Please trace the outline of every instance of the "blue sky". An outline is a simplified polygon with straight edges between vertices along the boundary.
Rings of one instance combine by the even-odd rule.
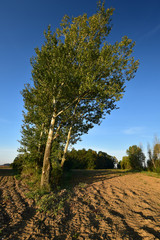
[[[148,142],[152,144],[155,135],[160,136],[160,113],[159,109],[160,97],[160,73],[159,69],[160,43],[160,0],[155,0],[151,1],[147,0],[137,0],[133,1],[123,0],[107,0],[106,7],[114,7],[115,9],[113,16],[113,28],[108,40],[111,42],[120,41],[122,36],[126,35],[136,42],[134,53],[135,59],[140,59],[140,65],[138,70],[134,79],[127,83],[126,91],[122,100],[118,104],[120,109],[112,111],[111,115],[107,116],[100,126],[96,126],[86,135],[82,136],[82,141],[75,145],[76,149],[87,148],[91,148],[98,151],[101,150],[115,156],[120,160],[129,146],[142,144],[145,154]],[[20,92],[23,88],[25,83],[30,82],[31,74],[30,58],[35,54],[34,49],[42,46],[44,39],[43,33],[50,23],[53,31],[56,29],[64,15],[75,16],[85,13],[89,16],[96,12],[96,0],[83,0],[79,1],[71,0],[13,0],[0,0],[0,28],[1,32],[0,39],[0,164],[13,161],[17,154],[17,149],[19,146],[20,132],[22,121],[23,100]]]

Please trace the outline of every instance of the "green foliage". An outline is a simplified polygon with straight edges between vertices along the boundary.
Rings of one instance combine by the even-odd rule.
[[[117,164],[117,169],[121,169],[122,167],[121,168],[122,161],[119,161]]]
[[[160,143],[158,142],[156,143],[155,143],[153,151],[153,153],[156,159],[160,159]]]
[[[65,189],[63,189],[58,192],[49,192],[43,189],[36,189],[35,191],[31,191],[26,194],[26,198],[27,197],[34,200],[36,204],[38,211],[43,212],[51,212],[55,214],[56,216],[59,211],[63,211],[64,206],[65,202],[69,200],[71,195],[70,192]]]
[[[55,195],[53,194],[48,194],[50,195],[46,194],[48,195],[43,195],[39,200],[37,206],[38,204],[39,210],[39,211],[44,212],[51,211],[54,207]]]
[[[121,164],[120,162],[121,166],[121,169],[131,169],[130,160],[129,162],[129,157],[128,156],[124,156],[122,159]]]
[[[83,150],[78,150],[72,149],[72,151],[68,152],[66,156],[66,161],[64,167],[64,168],[75,169],[112,169],[114,168],[114,164],[115,162],[114,157],[111,156],[106,153],[102,152],[101,151],[97,153],[97,152],[90,149],[89,150],[81,149]]]
[[[128,150],[126,152],[128,156],[124,156],[122,159],[121,164],[121,168],[124,169],[132,169],[139,170],[143,168],[144,166],[145,156],[141,148],[135,145],[131,146],[130,146]]]
[[[102,151],[98,152],[98,157],[96,163],[96,168],[99,169],[113,169],[115,164],[115,158],[111,156],[104,152],[100,152]]]
[[[147,166],[149,171],[153,171],[159,173],[160,171],[160,142],[156,136],[155,138],[153,148],[152,150],[150,146],[148,146],[148,152],[149,158],[147,162]]]
[[[147,163],[147,167],[149,171],[154,171],[152,172],[160,173],[160,160],[158,159],[157,158],[154,162],[154,166],[153,163],[153,161],[148,160]]]
[[[21,156],[17,156],[14,160],[12,164],[11,165],[11,166],[13,169],[19,171],[17,172],[21,172],[23,168],[23,158]]]
[[[149,171],[142,171],[142,173],[148,176],[157,177],[155,178],[160,178],[160,173],[153,172]]]
[[[37,202],[38,210],[41,212],[51,212],[55,214],[53,215],[58,215],[56,214],[60,211],[63,211],[64,206],[65,202],[66,199],[64,198],[59,199],[58,196],[53,193],[51,193],[46,195],[45,195],[41,197],[41,199]]]
[[[63,171],[58,161],[54,161],[52,164],[51,175],[51,187],[56,187],[60,185],[62,179]]]
[[[111,44],[106,40],[112,28],[111,21],[111,17],[113,13],[113,8],[105,9],[104,3],[99,2],[97,12],[89,17],[85,14],[75,17],[65,16],[62,20],[60,27],[53,34],[49,25],[48,31],[45,31],[45,41],[41,48],[35,48],[35,56],[31,59],[32,71],[32,87],[28,83],[22,92],[25,110],[24,114],[24,123],[21,130],[22,135],[20,152],[29,154],[28,160],[33,162],[39,167],[44,167],[42,182],[49,186],[49,178],[51,166],[51,162],[57,159],[56,152],[52,148],[54,141],[58,141],[63,148],[67,139],[69,129],[72,127],[71,140],[69,139],[72,144],[79,140],[81,135],[88,132],[95,124],[100,124],[102,119],[113,110],[117,108],[116,103],[122,98],[125,91],[125,82],[133,78],[139,64],[132,56],[131,57],[135,43],[125,35],[121,41]],[[77,163],[74,159],[78,158],[71,157],[72,167],[79,168],[112,168],[114,165],[114,160],[107,155],[100,153],[98,156],[92,152],[82,153]],[[60,173],[56,166],[51,176],[59,176]],[[54,154],[54,160],[51,159]]]
[[[47,191],[43,189],[39,189],[39,188],[33,191],[34,190],[32,190],[27,193],[26,192],[26,197],[31,199],[35,200],[36,204],[42,197],[43,196],[45,196],[43,195],[48,194],[48,191]]]
[[[88,185],[86,183],[81,182],[77,185],[79,186],[77,187],[84,188]]]
[[[160,173],[160,164],[158,163],[157,165],[159,166],[155,166],[157,167],[153,170],[157,173]]]
[[[23,169],[21,173],[21,181],[22,181],[26,184],[27,184],[29,189],[32,191],[37,191],[38,188],[39,190],[40,183],[41,173],[41,169],[37,167],[37,166],[34,162],[30,161],[31,162],[25,161],[27,162],[23,165]]]
[[[14,160],[12,164],[11,163],[12,168],[18,172],[19,173],[21,173],[25,165],[29,160],[27,159],[29,159],[29,155],[27,154],[19,154]]]

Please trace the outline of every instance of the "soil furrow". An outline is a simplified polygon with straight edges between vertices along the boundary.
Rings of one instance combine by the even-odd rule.
[[[113,240],[122,239],[139,240],[143,239],[145,240],[160,239],[160,202],[159,191],[160,183],[159,179],[145,176],[141,174],[133,174],[119,177],[111,177],[107,176],[106,181],[104,175],[102,181],[89,183],[83,188],[75,187],[73,191],[71,200],[65,202],[63,211],[57,215],[38,212],[36,208],[26,197],[24,193],[27,188],[12,176],[0,176],[0,239],[9,240],[24,240],[28,239],[39,240],[55,240],[94,239]]]

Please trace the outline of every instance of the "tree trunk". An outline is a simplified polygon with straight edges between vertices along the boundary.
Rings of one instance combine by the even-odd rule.
[[[152,159],[152,163],[155,169],[156,169],[155,160],[153,155]]]
[[[55,120],[55,112],[54,112],[51,120],[51,124],[48,135],[45,151],[44,155],[43,164],[41,179],[41,188],[49,188],[50,178],[51,163],[49,158],[50,158],[51,149],[53,137],[54,128]]]
[[[73,120],[70,129],[69,127],[68,137],[67,135],[67,140],[63,154],[61,162],[61,167],[63,168],[65,160],[66,162],[66,157],[65,159],[67,151],[69,144],[70,139],[71,137],[71,133],[73,125],[74,120]],[[73,117],[74,117],[76,113],[76,109],[80,101],[80,98],[77,102],[77,103],[74,109]]]
[[[73,126],[71,126],[68,133],[67,140],[63,154],[63,156],[61,162],[61,167],[65,166],[64,165],[64,163],[66,159],[65,160],[67,150],[68,148],[69,143],[71,135],[72,127]]]
[[[44,127],[44,122],[42,125],[42,129],[40,133],[40,138],[38,146],[38,153],[40,153],[41,147],[41,140],[43,135]]]

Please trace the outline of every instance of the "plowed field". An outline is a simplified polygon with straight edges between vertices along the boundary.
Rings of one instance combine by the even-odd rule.
[[[0,239],[8,240],[29,239],[57,239],[61,240],[66,239],[97,239],[117,239],[131,239],[136,240],[143,239],[147,240],[160,239],[160,179],[147,176],[139,173],[108,178],[95,182],[89,183],[84,187],[75,187],[73,191],[71,200],[65,203],[64,208],[58,215],[41,213],[37,210],[34,203],[30,199],[26,198],[25,192],[27,192],[27,188],[13,176],[0,176]]]

